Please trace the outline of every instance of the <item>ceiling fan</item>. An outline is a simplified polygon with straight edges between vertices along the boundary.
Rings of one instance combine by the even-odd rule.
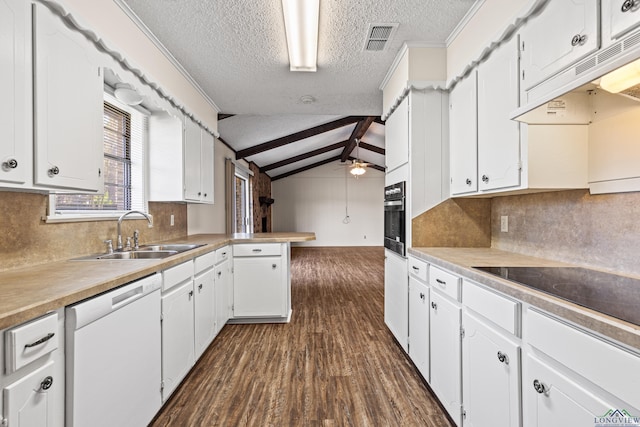
[[[361,161],[359,155],[359,144],[360,140],[356,138],[356,158],[351,160],[351,164],[348,164],[350,168],[349,172],[356,177],[363,175],[366,171],[367,166],[369,166],[369,163]]]

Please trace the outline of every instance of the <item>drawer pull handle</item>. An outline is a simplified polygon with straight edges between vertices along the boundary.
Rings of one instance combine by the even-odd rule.
[[[507,365],[509,364],[509,360],[508,356],[500,351],[498,351],[497,356],[498,360],[502,363],[504,363]]]
[[[420,269],[416,266],[412,266],[413,270],[415,271],[419,271]]]
[[[42,391],[43,390],[48,390],[53,384],[53,380],[52,376],[48,376],[44,378],[40,385]]]
[[[444,281],[440,279],[436,279],[436,282],[441,285],[446,286],[446,281]]]
[[[224,257],[228,256],[227,255],[227,252],[223,252],[222,255]]]
[[[256,253],[258,253],[262,252],[262,249],[253,249],[252,251]]]
[[[29,348],[34,347],[46,342],[52,338],[55,334],[56,333],[51,332],[42,338],[32,343],[26,344],[25,344],[24,348]]]
[[[549,391],[548,390],[547,386],[543,383],[536,379],[533,382],[533,386],[536,392],[540,394],[546,393]]]

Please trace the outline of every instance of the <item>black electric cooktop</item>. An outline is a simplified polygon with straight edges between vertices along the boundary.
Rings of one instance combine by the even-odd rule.
[[[640,326],[640,280],[583,268],[573,267],[474,267],[474,268],[518,283],[547,293],[585,307]]]

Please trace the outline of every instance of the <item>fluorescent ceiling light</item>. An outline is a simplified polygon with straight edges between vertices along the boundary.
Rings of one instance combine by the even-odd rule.
[[[640,60],[636,60],[603,76],[600,80],[600,87],[609,92],[614,93],[618,93],[638,84],[640,84]]]
[[[317,68],[318,23],[319,19],[319,0],[282,0],[286,35],[287,41],[290,65],[290,71],[296,71],[315,72]]]

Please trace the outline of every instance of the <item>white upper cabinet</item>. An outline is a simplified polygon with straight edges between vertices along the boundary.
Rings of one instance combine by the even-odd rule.
[[[391,171],[408,162],[409,154],[409,100],[406,96],[405,98],[389,118],[385,121],[385,160],[387,172]]]
[[[31,121],[30,83],[28,78],[31,74],[29,25],[30,11],[28,2],[21,0],[0,0],[0,56],[2,63],[0,90],[3,99],[0,105],[0,127],[4,135],[0,139],[0,183],[24,184],[31,174],[32,163],[30,153],[27,149],[30,145],[31,133],[29,128]]]
[[[50,187],[96,192],[103,191],[103,81],[101,69],[98,65],[98,52],[83,35],[68,29],[61,20],[41,4],[34,4],[34,74],[35,184]]]
[[[535,17],[528,22],[521,32],[522,64],[522,90],[528,90],[544,80],[595,51],[600,47],[599,20],[599,0],[564,0],[562,1],[549,1],[539,16]]]
[[[513,37],[510,41],[493,52],[486,62],[481,63],[478,68],[478,186],[481,191],[493,190],[498,188],[515,187],[520,185],[521,166],[520,143],[520,127],[519,123],[508,118],[510,112],[518,107],[519,94],[518,77],[518,51],[517,38]]]
[[[637,0],[607,0],[602,1],[603,15],[602,13],[603,26],[603,30],[607,24],[610,27],[608,33],[602,36],[608,36],[610,41],[616,40],[632,31],[640,26],[640,5]]]
[[[150,201],[182,201],[204,203],[213,203],[214,173],[214,137],[188,117],[178,116],[164,112],[153,114],[150,118],[149,132],[150,136]]]
[[[457,195],[476,192],[478,190],[477,175],[477,79],[476,73],[474,70],[469,76],[459,82],[451,92],[449,97],[450,107],[450,155],[451,195]]]

